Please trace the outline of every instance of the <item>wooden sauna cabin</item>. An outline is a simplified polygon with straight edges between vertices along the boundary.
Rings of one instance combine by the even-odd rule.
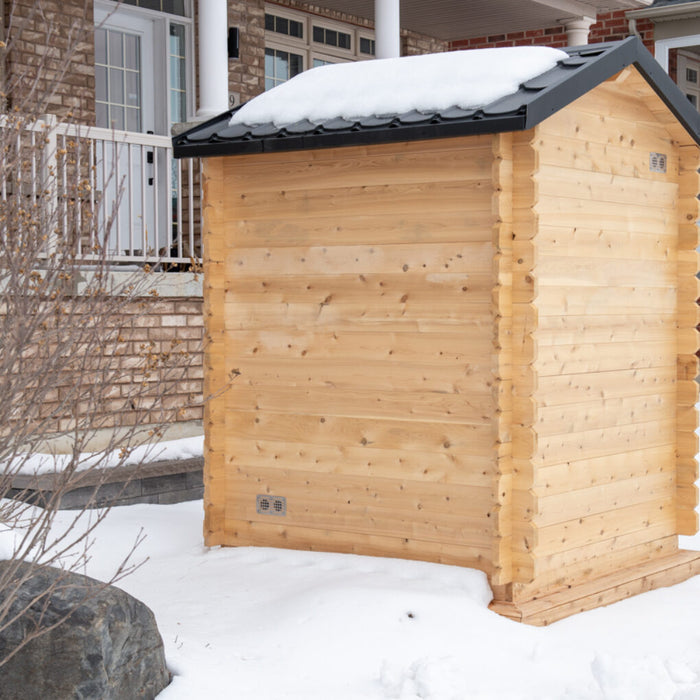
[[[494,592],[493,609],[514,619],[539,625],[700,573],[700,552],[679,551],[678,536],[697,533],[696,439],[698,286],[699,115],[635,37],[621,42],[566,49],[545,72],[522,82],[507,95],[477,107],[452,106],[390,114],[348,114],[284,125],[236,123],[230,111],[175,138],[175,156],[204,158],[204,245],[207,392],[218,392],[233,377],[231,387],[206,403],[205,538],[207,545],[257,545],[412,558],[482,569],[488,576]]]

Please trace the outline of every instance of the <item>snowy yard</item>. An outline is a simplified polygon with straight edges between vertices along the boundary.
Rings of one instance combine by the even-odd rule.
[[[490,593],[484,575],[475,570],[424,563],[356,556],[248,548],[205,548],[201,542],[202,502],[198,501],[170,506],[141,505],[115,508],[100,529],[88,573],[98,578],[108,576],[142,526],[148,536],[138,553],[149,560],[119,585],[153,608],[164,639],[168,664],[175,677],[158,699],[234,698],[238,700],[367,700],[390,698],[405,700],[525,699],[700,700],[700,577],[536,629],[503,619],[487,609]],[[700,549],[700,536],[680,539],[684,548]]]

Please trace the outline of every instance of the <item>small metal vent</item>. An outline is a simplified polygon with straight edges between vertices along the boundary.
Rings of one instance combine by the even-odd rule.
[[[286,497],[267,495],[256,495],[256,510],[258,514],[281,516],[286,516]]]
[[[665,173],[667,172],[667,158],[666,154],[653,152],[650,152],[649,163],[650,171],[654,172]]]

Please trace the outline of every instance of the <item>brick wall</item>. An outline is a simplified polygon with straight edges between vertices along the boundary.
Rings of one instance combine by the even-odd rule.
[[[401,51],[402,55],[408,56],[413,55],[421,55],[429,53],[435,53],[444,52],[449,50],[449,42],[440,40],[424,35],[413,32],[402,30],[401,35],[402,46]]]
[[[202,419],[203,335],[202,300],[194,298],[146,298],[126,304],[119,318],[110,319],[110,325],[118,328],[118,337],[106,332],[98,354],[97,343],[91,342],[87,366],[96,369],[110,367],[108,384],[91,416],[93,427],[97,429],[133,425],[137,423],[175,423]],[[69,430],[74,422],[70,400],[76,379],[66,374],[51,380],[55,382],[41,410],[41,417],[51,419],[46,433]],[[162,358],[169,352],[173,359],[164,363],[172,369],[162,370]],[[158,397],[157,405],[152,404],[153,397]],[[96,360],[90,363],[90,356]],[[66,408],[60,408],[62,401]]]
[[[5,2],[6,62],[5,92],[10,94],[10,106],[31,114],[53,113],[62,119],[71,118],[82,123],[95,124],[94,27],[93,0],[16,0]]]
[[[239,59],[229,61],[229,91],[238,94],[242,103],[247,101],[264,91],[264,0],[228,0],[228,17],[229,27],[239,27]]]
[[[629,22],[626,16],[626,10],[617,11],[598,15],[596,23],[591,27],[590,34],[589,43],[595,43],[620,40],[629,36]],[[651,20],[645,19],[637,20],[637,31],[647,49],[653,54],[654,52],[654,26]]]
[[[124,311],[124,342],[119,350],[121,367],[128,371],[122,376],[121,398],[128,396],[130,382],[142,379],[143,358],[145,353],[186,352],[188,365],[181,375],[177,372],[163,384],[163,374],[156,370],[146,379],[154,385],[161,384],[159,391],[164,390],[168,394],[163,400],[163,414],[154,415],[152,419],[173,422],[201,420],[203,415],[202,400],[203,356],[202,348],[203,330],[202,300],[191,298],[148,299],[141,300]],[[104,427],[133,424],[137,413],[120,412],[116,420],[106,412]]]
[[[536,45],[545,45],[560,49],[568,45],[565,28],[562,24],[552,27],[495,35],[452,41],[449,50]],[[599,14],[596,23],[591,27],[589,35],[589,43],[595,43],[620,40],[629,36],[628,22],[625,10]],[[653,23],[649,20],[638,20],[637,29],[645,46],[653,53],[654,46],[653,33]]]

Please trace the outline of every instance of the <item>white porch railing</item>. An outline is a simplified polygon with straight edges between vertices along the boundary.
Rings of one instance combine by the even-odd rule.
[[[75,237],[78,257],[86,262],[100,258],[99,246],[106,245],[108,257],[117,264],[159,264],[165,269],[183,269],[199,260],[201,255],[199,207],[201,200],[199,163],[190,159],[179,161],[173,159],[170,137],[130,132],[119,132],[104,128],[58,123],[52,115],[25,128],[29,134],[19,181],[31,173],[31,186],[22,183],[21,189],[26,194],[44,193],[55,203],[57,227],[65,236],[70,235],[69,226],[78,231]],[[7,184],[3,182],[1,196],[7,198]]]

